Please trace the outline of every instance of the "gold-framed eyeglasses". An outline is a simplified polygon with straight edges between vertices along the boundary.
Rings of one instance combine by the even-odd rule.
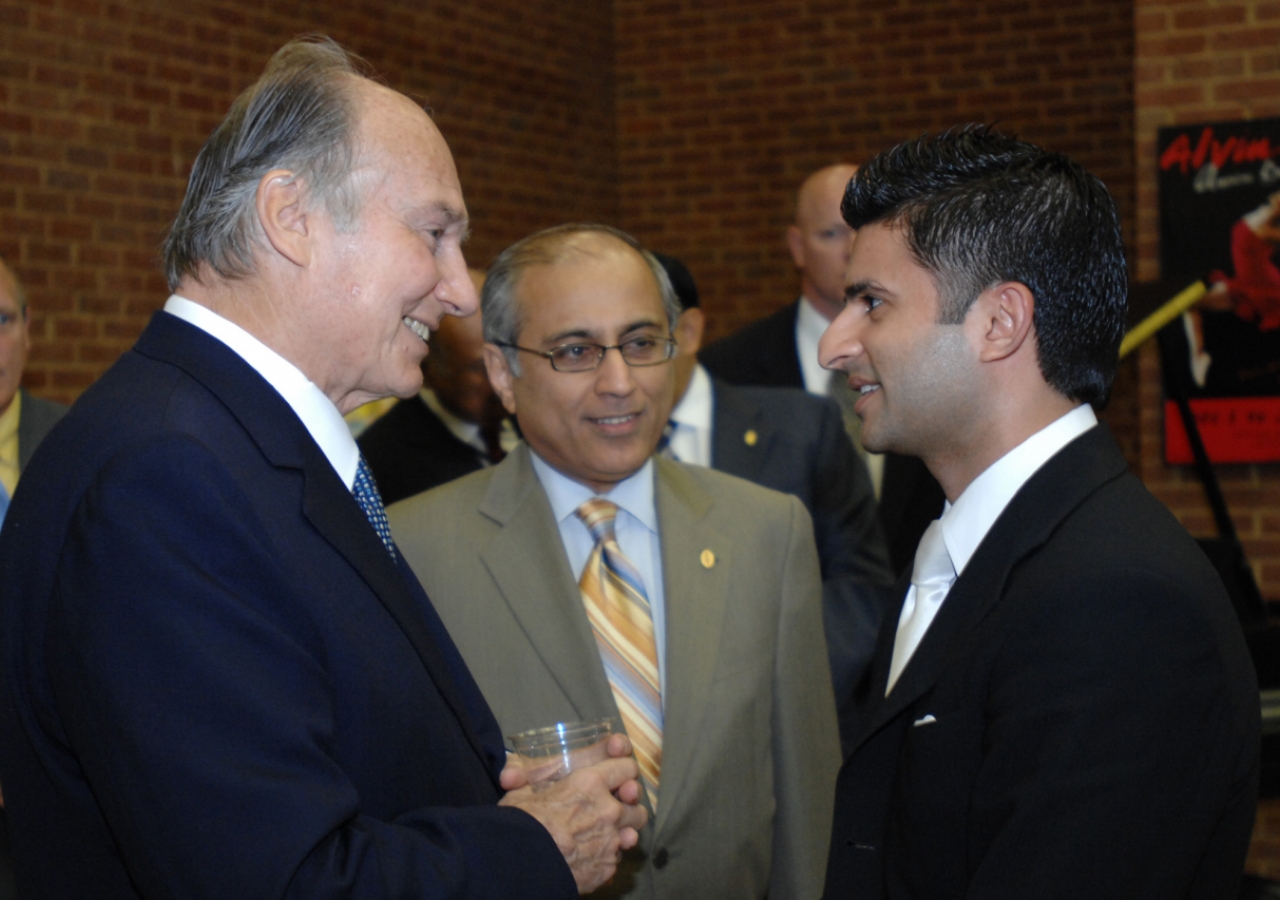
[[[672,337],[641,336],[613,345],[604,346],[592,343],[571,343],[558,346],[547,351],[536,350],[504,342],[494,342],[499,346],[534,354],[548,359],[555,371],[573,373],[593,371],[600,366],[608,349],[617,349],[626,364],[632,367],[641,367],[659,365],[672,359],[676,355],[677,343]]]

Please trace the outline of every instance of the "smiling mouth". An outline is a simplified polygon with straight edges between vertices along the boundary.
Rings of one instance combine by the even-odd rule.
[[[592,421],[599,425],[611,426],[622,425],[635,419],[637,415],[633,413],[618,416],[593,418]]]
[[[407,327],[424,342],[428,342],[430,335],[430,328],[424,323],[404,315],[402,319],[403,324]]]

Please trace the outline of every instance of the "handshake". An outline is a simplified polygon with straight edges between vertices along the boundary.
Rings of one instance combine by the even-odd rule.
[[[571,869],[580,893],[589,893],[610,880],[615,873],[622,851],[634,847],[647,818],[647,810],[639,804],[642,788],[637,764],[631,756],[631,742],[624,733],[609,735],[598,743],[590,764],[576,764],[565,774],[557,767],[555,773],[564,777],[541,780],[527,768],[523,757],[511,756],[500,776],[501,787],[507,792],[499,804],[521,809],[533,816],[548,830]]]

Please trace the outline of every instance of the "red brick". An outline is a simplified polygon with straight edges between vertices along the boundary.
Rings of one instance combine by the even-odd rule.
[[[1211,7],[1199,8],[1186,8],[1175,11],[1173,15],[1173,27],[1178,30],[1215,31],[1221,28],[1246,23],[1248,16],[1248,6],[1244,3],[1227,4],[1219,2]]]
[[[1266,49],[1273,49],[1280,44],[1280,26],[1256,27],[1252,27],[1225,32],[1214,33],[1210,40],[1211,49],[1216,52],[1223,52],[1235,50]]]
[[[1264,99],[1280,97],[1280,78],[1272,78],[1230,82],[1214,86],[1212,94],[1215,100],[1228,101],[1246,101],[1256,99]]]

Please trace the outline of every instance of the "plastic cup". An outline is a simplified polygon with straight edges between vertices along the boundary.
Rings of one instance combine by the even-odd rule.
[[[616,718],[605,718],[596,720],[561,723],[508,736],[511,748],[515,753],[529,783],[536,791],[539,785],[547,785],[568,775],[574,770],[601,762],[608,758],[607,743],[609,736],[619,730]]]

